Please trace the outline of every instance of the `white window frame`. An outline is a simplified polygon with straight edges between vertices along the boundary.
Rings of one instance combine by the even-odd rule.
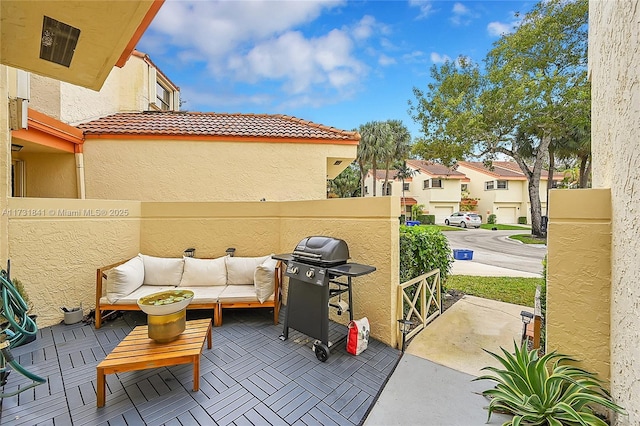
[[[169,111],[173,109],[172,106],[173,91],[172,91],[159,80],[156,80],[156,105],[160,110],[165,111]]]
[[[495,188],[495,181],[486,181],[485,184],[485,190],[494,190]]]
[[[431,180],[427,179],[423,181],[423,189],[429,189],[430,187],[430,181]]]
[[[392,194],[392,182],[390,181],[385,185],[384,181],[382,184],[382,190],[383,196],[391,196]]]
[[[439,189],[443,188],[443,179],[439,178],[432,178],[430,183],[430,187],[433,188],[439,188]],[[438,181],[438,185],[437,186],[433,183]]]
[[[496,189],[503,190],[508,190],[508,181],[506,180],[497,180],[496,183]]]
[[[405,182],[404,184],[403,182],[403,190],[405,191],[409,191],[410,189],[410,184],[409,182]]]

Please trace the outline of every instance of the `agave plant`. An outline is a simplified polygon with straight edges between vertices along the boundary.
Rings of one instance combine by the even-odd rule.
[[[488,409],[488,422],[494,411],[506,412],[513,415],[512,419],[502,426],[537,425],[562,426],[567,425],[604,426],[608,424],[594,414],[591,407],[595,405],[600,405],[621,414],[626,414],[624,409],[613,402],[609,393],[603,386],[603,382],[593,374],[568,363],[577,361],[570,357],[552,352],[539,358],[537,350],[528,351],[525,342],[520,348],[514,341],[515,352],[513,355],[501,347],[505,357],[486,351],[500,362],[504,368],[486,367],[482,369],[493,372],[493,375],[484,375],[473,380],[492,380],[498,384],[493,388],[482,393],[491,399]]]

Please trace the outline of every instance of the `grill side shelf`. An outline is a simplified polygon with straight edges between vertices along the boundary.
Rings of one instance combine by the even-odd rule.
[[[356,277],[368,274],[373,272],[377,269],[373,266],[354,263],[346,263],[344,264],[327,268],[327,272],[333,275],[337,276],[341,276]]]

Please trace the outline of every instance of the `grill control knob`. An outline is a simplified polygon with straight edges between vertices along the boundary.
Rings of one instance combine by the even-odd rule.
[[[292,266],[290,270],[290,273],[294,274],[298,274],[299,270],[300,269],[296,266]]]
[[[313,278],[315,276],[315,272],[313,270],[309,270],[306,272],[306,276],[309,278]]]

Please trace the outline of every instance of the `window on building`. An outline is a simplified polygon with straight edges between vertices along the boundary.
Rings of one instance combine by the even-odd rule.
[[[405,191],[409,191],[409,189],[410,183],[405,183],[407,182],[403,183],[403,190]]]
[[[468,184],[461,184],[461,191],[468,191]]]
[[[392,195],[392,187],[391,182],[387,182],[385,186],[384,182],[382,188],[383,195],[389,196]]]
[[[369,191],[368,186],[365,185],[364,190],[365,194],[369,194]]]
[[[157,100],[156,104],[161,110],[166,111],[171,110],[171,99],[172,93],[169,89],[164,86],[159,82],[157,82],[156,92]]]
[[[485,183],[485,190],[491,190],[495,189],[495,182],[493,181],[488,181],[486,182]]]
[[[497,183],[497,189],[508,189],[508,181],[504,180],[498,180]]]
[[[558,186],[559,182],[557,180],[553,180],[552,183],[552,188],[558,188]]]
[[[423,183],[423,189],[428,189],[429,187],[429,185],[430,181],[428,180],[424,180]]]
[[[431,179],[431,188],[442,188],[442,179]]]

